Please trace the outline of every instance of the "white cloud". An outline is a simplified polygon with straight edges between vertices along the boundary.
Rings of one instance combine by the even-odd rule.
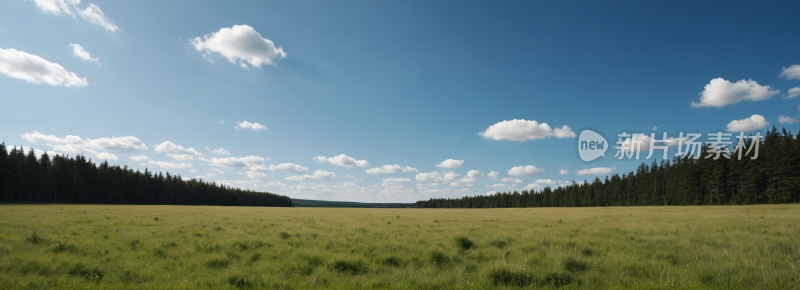
[[[782,124],[791,124],[800,122],[800,120],[796,118],[787,117],[783,116],[779,116],[779,123]]]
[[[727,126],[727,132],[747,132],[760,129],[765,127],[771,123],[767,122],[763,116],[754,113],[751,117],[739,120],[734,120],[730,122]]]
[[[504,178],[500,180],[502,181],[500,182],[509,183],[514,183],[512,184],[522,183],[523,181],[517,178]]]
[[[514,167],[508,171],[508,175],[513,176],[533,175],[538,174],[543,172],[544,170],[541,169],[531,165],[526,165],[528,166],[518,166]]]
[[[479,178],[484,176],[484,174],[483,174],[477,170],[471,170],[467,172],[467,177],[474,178]]]
[[[225,174],[224,171],[220,170],[221,169],[211,168],[211,170],[213,173],[214,171],[216,175],[223,175]]]
[[[304,181],[318,179],[332,179],[336,177],[336,173],[320,170],[316,170],[314,174],[314,175],[291,176],[289,177],[284,178],[284,180],[289,181]]]
[[[204,155],[192,148],[185,148],[179,145],[177,145],[169,141],[165,141],[155,147],[154,150],[157,153],[166,153],[170,157],[177,160],[182,161],[192,160],[196,157],[200,157]]]
[[[497,193],[496,191],[488,191],[490,192],[486,192],[487,197],[489,195],[493,195]]]
[[[93,3],[90,3],[89,6],[82,10],[78,10],[78,14],[79,14],[81,18],[88,22],[102,27],[106,30],[110,32],[116,32],[120,29],[107,17],[104,14],[98,6]]]
[[[72,8],[80,3],[80,0],[33,0],[36,6],[44,12],[47,13],[51,13],[55,15],[65,14],[68,15],[73,15]]]
[[[415,176],[415,180],[420,182],[424,182],[431,181],[436,182],[441,180],[441,174],[437,172],[430,172],[428,173],[420,173]]]
[[[784,77],[788,80],[795,79],[800,80],[800,65],[796,64],[794,65],[793,65],[788,68],[782,68],[781,75],[780,73],[779,77]]]
[[[148,160],[150,158],[146,156],[130,156],[129,158],[134,161],[139,161],[139,162]]]
[[[189,169],[193,171],[193,165],[189,163],[175,163],[171,162],[155,161],[151,160],[146,163],[141,164],[147,166],[158,168],[167,169],[171,169],[180,170]]]
[[[491,185],[487,185],[487,187],[490,187],[494,189],[507,188],[507,185],[505,184],[495,184]]]
[[[495,171],[491,171],[488,175],[491,179],[493,179],[497,180],[499,175],[499,172]]]
[[[230,156],[231,154],[226,150],[222,148],[216,149],[210,149],[207,147],[204,148],[208,150],[208,151],[213,153],[216,154],[224,156]]]
[[[90,54],[86,51],[85,51],[83,47],[77,44],[74,44],[70,43],[69,46],[73,48],[73,52],[72,50],[73,55],[85,61],[88,61],[99,62],[99,59],[95,58],[92,58]]]
[[[219,124],[224,124],[225,122],[221,119],[220,119],[216,122]]]
[[[254,131],[265,130],[268,128],[265,126],[261,125],[257,123],[253,123],[246,121],[236,121],[237,125],[235,127],[236,130],[243,129],[251,129]]]
[[[781,90],[774,90],[769,86],[763,86],[752,80],[740,80],[735,83],[719,78],[714,78],[705,87],[704,91],[700,93],[701,96],[699,102],[692,102],[691,107],[722,107],[726,105],[738,103],[742,101],[759,101],[766,100],[779,93]]]
[[[420,172],[415,168],[413,168],[408,166],[402,167],[398,165],[383,165],[385,166],[374,168],[368,169],[365,171],[367,174],[371,174],[375,175],[380,174],[388,174],[400,172]]]
[[[464,160],[447,159],[436,165],[437,167],[448,168],[460,168],[463,166]]]
[[[534,120],[515,119],[510,121],[506,120],[490,126],[484,131],[478,134],[488,139],[517,141],[522,142],[533,139],[543,139],[553,136],[559,138],[572,138],[577,135],[569,127],[565,125],[560,128],[553,129],[546,123],[539,123]]]
[[[296,164],[290,163],[281,163],[283,164],[275,165],[270,165],[268,169],[269,171],[274,172],[280,171],[287,172],[295,172],[300,173],[309,171],[309,168],[304,167]]]
[[[64,138],[60,138],[53,135],[46,135],[36,131],[31,132],[33,133],[26,132],[21,137],[29,142],[40,143],[53,148],[53,151],[62,154],[80,154],[81,152],[88,153],[95,156],[100,159],[118,160],[118,157],[111,153],[133,153],[142,150],[147,150],[148,148],[142,141],[137,138],[132,136],[108,138],[87,139],[85,140],[78,136],[68,135]]]
[[[363,167],[369,167],[370,163],[365,160],[357,160],[342,153],[341,155],[333,157],[318,156],[313,158],[313,161],[318,162],[328,162],[332,164],[350,168],[354,166]]]
[[[789,99],[794,98],[798,96],[800,96],[800,87],[795,87],[788,90],[788,94],[785,94],[784,97],[785,99]]]
[[[80,4],[80,0],[33,0],[37,7],[46,13],[50,13],[57,15],[66,14],[74,17],[76,12],[83,20],[102,27],[106,30],[112,32],[116,32],[120,30],[102,11],[98,6],[91,2],[86,8],[81,10],[78,6]]]
[[[53,86],[63,86],[67,88],[74,87],[82,87],[88,84],[86,78],[80,78],[73,72],[68,71],[58,64],[50,62],[36,55],[31,54],[13,49],[14,48],[4,49],[0,48],[0,72],[10,77],[23,80],[30,83],[39,84],[43,82]]]
[[[199,158],[203,161],[208,162],[208,165],[216,167],[239,168],[244,168],[255,169],[261,167],[264,169],[266,169],[263,165],[267,159],[263,158],[259,156],[254,156],[250,155],[245,157],[235,157],[213,158],[209,159]]]
[[[217,53],[224,57],[230,62],[234,64],[238,64],[244,68],[248,68],[248,64],[252,67],[258,67],[274,64],[273,60],[277,58],[281,59],[286,57],[286,54],[281,47],[276,48],[272,41],[264,38],[250,26],[246,25],[235,25],[230,28],[222,28],[218,32],[214,32],[204,35],[203,38],[197,37],[191,40],[191,44],[195,47],[197,51],[203,52],[205,57],[210,60],[212,53]]]
[[[563,169],[557,174],[560,175],[567,175],[569,174],[568,170],[564,169]]]
[[[653,129],[653,131],[655,131],[660,127],[658,126],[654,126]]]
[[[238,174],[247,176],[250,179],[259,179],[266,180],[269,178],[268,175],[262,172],[252,171],[247,171],[245,172],[241,172]]]
[[[578,176],[595,175],[610,175],[615,169],[615,167],[607,168],[609,167],[596,167],[598,168],[594,168],[578,170],[576,173]]]
[[[469,187],[473,186],[475,182],[475,178],[471,177],[463,177],[457,173],[451,172],[446,172],[443,174],[436,172],[431,172],[427,173],[420,173],[415,176],[415,180],[419,182],[432,182],[429,186],[436,186],[440,183],[448,183],[454,187]]]

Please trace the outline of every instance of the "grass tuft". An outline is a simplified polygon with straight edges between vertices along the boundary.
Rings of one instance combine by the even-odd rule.
[[[230,263],[228,259],[214,259],[207,261],[204,265],[209,268],[219,269],[223,269],[228,267],[229,263]]]
[[[360,260],[354,260],[350,261],[344,260],[337,260],[330,266],[333,268],[342,272],[350,273],[355,275],[363,273],[367,271],[367,264]]]
[[[526,287],[530,285],[534,282],[534,278],[529,274],[525,272],[517,271],[511,271],[507,269],[501,269],[496,269],[491,273],[489,277],[493,284],[498,285],[509,286]]]
[[[458,246],[463,250],[467,250],[472,248],[476,245],[470,239],[464,236],[460,236],[462,237],[458,237],[455,239]]]
[[[567,271],[575,273],[576,272],[581,272],[589,270],[589,265],[583,262],[577,260],[573,258],[568,258],[564,260],[564,267]]]

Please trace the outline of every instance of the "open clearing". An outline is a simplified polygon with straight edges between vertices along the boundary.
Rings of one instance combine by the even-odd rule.
[[[305,289],[309,288],[432,289],[540,288],[592,289],[603,288],[660,289],[798,289],[800,277],[800,205],[569,208],[481,209],[384,209],[89,205],[0,205],[0,289],[211,289],[228,288]]]

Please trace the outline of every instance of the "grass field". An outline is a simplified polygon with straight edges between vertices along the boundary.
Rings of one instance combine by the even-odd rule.
[[[298,289],[321,288],[346,289],[484,289],[488,288],[645,289],[800,289],[800,205],[691,207],[538,208],[534,209],[377,209],[212,207],[192,206],[34,205],[0,205],[0,289],[233,289],[237,288]]]

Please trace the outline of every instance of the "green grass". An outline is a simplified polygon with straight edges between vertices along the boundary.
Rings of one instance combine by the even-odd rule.
[[[544,208],[529,209],[380,209],[74,205],[0,205],[0,289],[441,289],[800,289],[800,205],[687,207]]]

